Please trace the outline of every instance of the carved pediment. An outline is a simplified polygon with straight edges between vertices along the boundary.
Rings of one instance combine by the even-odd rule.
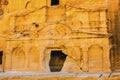
[[[56,24],[52,24],[45,26],[42,28],[41,29],[39,32],[39,34],[49,35],[49,34],[54,37],[55,36],[65,36],[70,34],[71,33],[71,29],[67,26],[64,24],[58,23]]]

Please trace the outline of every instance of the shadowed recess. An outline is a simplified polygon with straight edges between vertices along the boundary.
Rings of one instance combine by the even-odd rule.
[[[61,51],[51,51],[51,57],[50,55],[51,58],[49,64],[51,72],[60,72],[63,66],[66,59],[67,55],[66,55]]]
[[[3,51],[0,51],[0,64],[1,66],[2,62]]]
[[[51,0],[51,5],[59,5],[59,0]]]

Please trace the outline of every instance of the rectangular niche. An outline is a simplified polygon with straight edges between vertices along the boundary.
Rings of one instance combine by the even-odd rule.
[[[59,5],[59,0],[51,0],[51,6],[58,5]]]

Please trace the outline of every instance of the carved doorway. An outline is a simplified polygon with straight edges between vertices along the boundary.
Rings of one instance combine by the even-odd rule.
[[[51,51],[49,65],[51,73],[52,72],[60,72],[63,66],[66,59],[67,55],[66,55],[60,50],[53,50],[55,51]]]

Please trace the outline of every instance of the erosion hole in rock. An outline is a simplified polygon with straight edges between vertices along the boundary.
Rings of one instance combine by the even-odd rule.
[[[60,50],[54,50],[56,51],[51,51],[50,60],[49,65],[51,73],[52,72],[60,72],[63,66],[66,59],[67,55],[66,55]]]
[[[58,5],[59,5],[59,0],[51,0],[51,6]]]
[[[39,24],[35,23],[31,23],[34,25],[35,25],[36,28],[40,27],[39,26]]]
[[[0,66],[2,63],[3,51],[0,51]]]

